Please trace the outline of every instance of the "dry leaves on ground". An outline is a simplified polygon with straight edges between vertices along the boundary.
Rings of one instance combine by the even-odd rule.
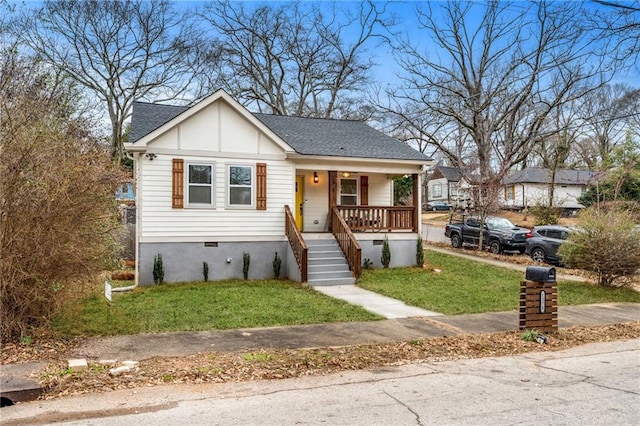
[[[96,364],[97,360],[89,360],[90,367],[87,371],[75,372],[68,370],[63,359],[52,362],[38,375],[45,390],[43,398],[50,399],[60,396],[177,383],[214,383],[289,378],[313,375],[321,375],[348,370],[369,369],[415,362],[436,362],[449,360],[511,355],[534,351],[555,351],[592,342],[610,341],[640,337],[640,322],[622,324],[564,329],[550,336],[546,345],[525,341],[520,338],[520,332],[468,335],[405,342],[330,348],[286,350],[274,349],[265,349],[255,352],[218,353],[212,352],[202,353],[181,357],[157,357],[141,361],[136,369],[120,376],[112,377],[106,367]]]

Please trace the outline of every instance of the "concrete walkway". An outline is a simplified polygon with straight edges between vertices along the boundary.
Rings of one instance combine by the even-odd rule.
[[[331,297],[343,300],[349,303],[363,307],[367,311],[380,315],[388,319],[392,319],[416,317],[424,317],[437,316],[441,314],[416,307],[410,306],[401,301],[372,292],[353,285],[340,285],[336,286],[313,286],[315,290]]]

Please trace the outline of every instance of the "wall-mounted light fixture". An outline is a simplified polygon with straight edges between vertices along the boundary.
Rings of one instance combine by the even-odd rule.
[[[313,177],[313,181],[314,183],[318,183],[319,182],[319,178],[317,172],[314,171]]]
[[[343,177],[347,178],[352,174],[349,172],[343,172],[342,175]]]
[[[151,161],[152,161],[158,156],[154,153],[147,153],[146,152],[145,157]]]

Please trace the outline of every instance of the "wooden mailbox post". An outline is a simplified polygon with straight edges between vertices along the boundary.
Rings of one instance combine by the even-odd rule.
[[[556,273],[555,268],[530,266],[526,270],[526,280],[521,282],[520,303],[519,326],[520,330],[529,329],[533,329],[543,332],[557,332],[558,328],[557,303],[557,292]]]

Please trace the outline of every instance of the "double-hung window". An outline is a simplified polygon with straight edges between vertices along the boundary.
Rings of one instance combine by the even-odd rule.
[[[212,206],[214,202],[213,191],[213,164],[199,164],[191,163],[188,164],[187,191],[187,204],[191,206]]]
[[[505,187],[505,200],[514,200],[515,198],[515,187],[516,186],[513,185]]]
[[[235,207],[253,207],[253,185],[254,179],[253,166],[228,165],[228,205]]]
[[[433,197],[437,197],[438,198],[442,197],[442,185],[438,183],[433,185]]]
[[[358,180],[354,178],[341,178],[340,181],[340,195],[339,193],[340,200],[339,204],[345,206],[354,205],[358,205]]]

